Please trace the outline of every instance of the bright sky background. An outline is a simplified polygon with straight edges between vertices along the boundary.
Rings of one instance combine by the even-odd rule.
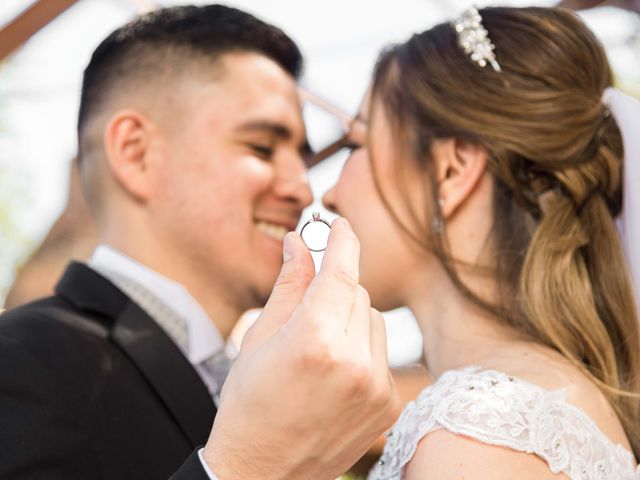
[[[0,67],[0,206],[8,210],[15,225],[15,236],[0,238],[0,306],[11,280],[16,259],[23,258],[46,233],[65,205],[69,164],[75,153],[75,125],[82,71],[94,48],[108,33],[135,15],[141,5],[155,3],[147,0],[81,0],[37,35]],[[350,112],[354,112],[366,87],[377,53],[386,44],[407,38],[410,33],[423,30],[435,23],[450,19],[471,4],[536,5],[550,6],[557,2],[548,0],[534,1],[398,0],[324,0],[320,2],[285,0],[241,0],[222,2],[250,12],[283,28],[300,46],[307,62],[302,84]],[[636,90],[640,90],[640,17],[616,9],[600,8],[586,13],[584,17],[607,47],[615,71]],[[398,361],[416,356],[420,349],[419,335],[403,313],[395,313],[399,321],[389,322],[391,343],[396,336],[412,338],[410,349],[405,342],[397,354]],[[312,185],[317,198],[337,177],[343,158],[339,156],[311,172]],[[0,26],[30,4],[31,0],[4,0],[0,5]],[[309,116],[311,141],[326,138],[336,127],[320,118]],[[155,2],[165,6],[186,3],[168,0]],[[197,4],[210,2],[192,1]]]

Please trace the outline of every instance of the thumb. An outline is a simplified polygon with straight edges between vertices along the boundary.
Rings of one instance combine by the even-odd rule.
[[[296,307],[301,301],[315,273],[313,261],[309,252],[299,235],[295,232],[290,232],[284,237],[283,248],[283,265],[279,276],[268,300],[262,312],[251,328],[247,332],[242,343],[242,350],[246,351],[252,349],[272,336],[282,325],[288,321]]]

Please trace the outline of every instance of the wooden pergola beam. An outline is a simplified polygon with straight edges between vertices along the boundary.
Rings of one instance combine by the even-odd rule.
[[[78,0],[38,0],[0,30],[0,61],[3,60],[35,34],[76,2]]]
[[[574,10],[579,10],[592,8],[600,6],[610,6],[625,9],[636,13],[640,13],[640,0],[562,0],[556,5],[558,6]]]

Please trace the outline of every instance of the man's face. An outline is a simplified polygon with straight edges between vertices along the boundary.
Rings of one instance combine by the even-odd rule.
[[[209,283],[211,290],[223,294],[226,301],[242,308],[254,307],[267,300],[282,263],[282,240],[286,232],[296,228],[302,211],[312,200],[304,159],[307,143],[294,79],[272,61],[261,55],[250,53],[231,53],[222,57],[222,75],[212,73],[210,81],[202,74],[178,88],[167,109],[173,116],[162,121],[156,145],[160,166],[155,185],[155,197],[151,203],[151,220],[156,235],[161,238],[174,262],[183,262],[184,270]]]

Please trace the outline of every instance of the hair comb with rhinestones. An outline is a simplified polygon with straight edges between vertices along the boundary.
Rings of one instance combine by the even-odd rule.
[[[470,56],[471,60],[484,67],[489,63],[497,73],[502,71],[494,52],[495,46],[491,41],[488,35],[488,31],[483,27],[481,15],[476,8],[469,8],[459,17],[453,22],[453,27],[458,37],[458,43],[465,53]]]

